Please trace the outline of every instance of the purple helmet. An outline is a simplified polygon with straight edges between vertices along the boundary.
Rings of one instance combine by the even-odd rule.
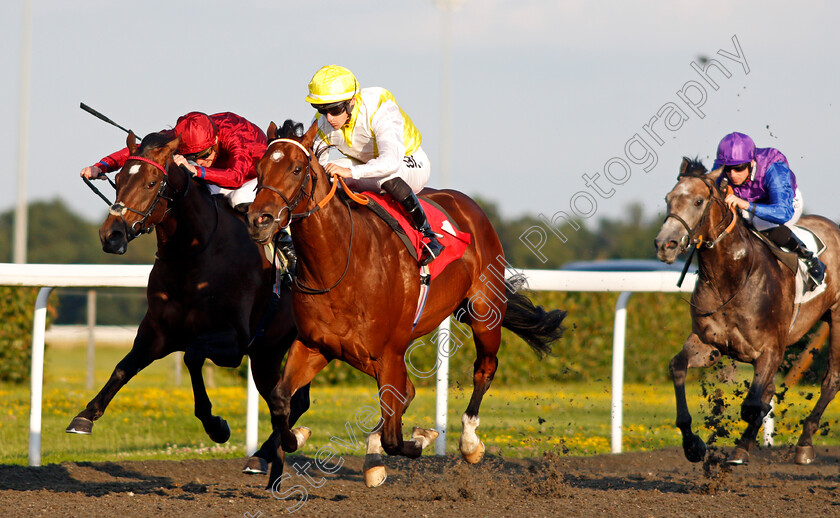
[[[739,132],[734,132],[727,135],[721,140],[717,150],[717,158],[716,162],[720,165],[731,166],[746,163],[755,159],[755,153],[756,147],[753,140],[747,135]]]

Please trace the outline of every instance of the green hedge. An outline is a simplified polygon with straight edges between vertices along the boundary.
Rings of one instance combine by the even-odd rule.
[[[598,381],[609,380],[611,376],[614,311],[618,293],[563,292],[533,292],[529,294],[537,304],[549,309],[560,308],[567,311],[565,336],[554,345],[554,355],[540,360],[524,341],[509,331],[503,330],[496,381],[501,383],[522,385],[537,382]],[[691,329],[687,295],[655,293],[636,293],[628,300],[625,380],[629,382],[662,382],[669,380],[668,367],[669,361],[681,348]],[[471,338],[453,328],[453,335],[464,345],[450,356],[450,377],[453,385],[471,386],[475,351]],[[316,377],[316,383],[342,384],[370,380],[345,363],[334,361]],[[421,339],[425,342],[412,352],[411,359],[415,371],[434,371],[435,347],[431,335]],[[434,385],[434,375],[424,378],[411,376],[416,386]]]
[[[5,287],[0,286],[0,381],[6,381],[16,383],[23,383],[29,379],[31,367],[31,341],[32,323],[38,288],[27,288]]]

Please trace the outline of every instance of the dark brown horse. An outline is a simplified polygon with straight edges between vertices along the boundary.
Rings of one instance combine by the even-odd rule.
[[[795,280],[792,272],[776,258],[768,247],[749,231],[742,219],[727,208],[716,182],[719,171],[708,174],[701,162],[684,159],[676,187],[666,196],[668,215],[655,241],[659,259],[669,264],[692,243],[698,243],[699,276],[691,300],[692,332],[670,365],[677,401],[677,425],[683,434],[683,450],[689,461],[697,462],[705,458],[706,443],[691,431],[691,417],[687,407],[684,386],[687,368],[712,366],[723,354],[754,366],[754,378],[741,408],[741,417],[748,425],[727,462],[735,465],[746,462],[775,391],[774,377],[782,362],[785,348],[798,340],[821,318],[830,325],[829,361],[816,406],[803,424],[803,430],[796,447],[795,462],[808,465],[816,457],[811,441],[824,411],[840,387],[840,286],[834,279],[840,279],[840,230],[834,222],[819,216],[803,216],[797,224],[814,232],[828,247],[820,257],[827,267],[825,291],[805,303],[795,304]]]
[[[93,425],[122,386],[150,363],[175,351],[185,351],[184,360],[190,373],[195,402],[195,412],[212,440],[221,443],[228,441],[231,429],[223,418],[213,415],[202,377],[202,367],[206,358],[224,367],[238,367],[245,353],[250,356],[255,384],[266,401],[279,380],[282,359],[296,336],[291,307],[291,295],[288,289],[272,300],[272,268],[249,236],[244,218],[219,197],[211,196],[206,185],[175,164],[171,158],[180,141],[161,134],[149,134],[138,147],[131,132],[126,142],[132,154],[116,177],[116,201],[99,232],[105,252],[123,254],[132,238],[155,229],[157,237],[157,252],[147,289],[148,310],[139,327],[132,349],[117,365],[105,386],[67,428],[68,433],[90,434]],[[275,459],[274,441],[269,439],[245,467],[246,472],[265,472],[266,463]],[[309,406],[307,386],[292,404],[292,421],[298,418]]]
[[[411,341],[432,331],[451,313],[472,329],[477,355],[474,366],[474,391],[462,420],[461,453],[468,462],[479,462],[485,447],[476,434],[480,404],[496,372],[502,327],[508,328],[526,340],[540,355],[550,352],[550,344],[561,337],[564,312],[557,310],[547,312],[531,303],[505,275],[505,260],[498,236],[482,210],[468,196],[454,190],[423,190],[423,196],[441,205],[461,230],[471,233],[472,241],[463,256],[446,267],[431,284],[426,307],[415,329],[411,329],[421,285],[418,266],[395,233],[367,208],[353,207],[342,193],[327,201],[331,181],[311,151],[317,128],[314,123],[302,137],[279,138],[273,122],[268,130],[270,144],[258,166],[260,188],[248,215],[252,238],[260,242],[268,241],[278,229],[290,224],[298,257],[294,304],[299,337],[292,345],[281,381],[272,395],[276,400],[272,423],[279,436],[279,447],[290,453],[298,449],[309,435],[289,426],[289,399],[333,359],[339,359],[377,379],[383,421],[368,438],[368,455],[388,454],[417,457],[438,433],[415,428],[412,439],[403,440],[402,417],[414,396],[404,357]],[[384,470],[367,465],[365,476],[369,487],[384,481]]]

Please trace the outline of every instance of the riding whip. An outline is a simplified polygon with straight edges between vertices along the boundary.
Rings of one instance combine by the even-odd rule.
[[[107,117],[101,113],[82,102],[80,102],[80,108],[89,113],[93,115],[101,120],[114,126],[128,133],[131,131],[129,130]]]

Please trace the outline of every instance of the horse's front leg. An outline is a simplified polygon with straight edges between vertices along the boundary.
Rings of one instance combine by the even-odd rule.
[[[315,347],[309,347],[299,340],[295,340],[290,349],[282,377],[272,391],[269,397],[269,403],[275,450],[278,458],[282,458],[285,452],[294,452],[303,446],[311,434],[310,430],[305,427],[291,428],[292,418],[292,399],[301,387],[308,386],[316,374],[328,364],[329,360]],[[283,468],[282,462],[273,462],[270,473],[268,487],[273,490],[278,490],[275,486],[281,479]]]
[[[148,322],[148,313],[140,325],[131,350],[116,366],[109,379],[100,391],[72,421],[66,429],[66,433],[87,434],[92,434],[93,422],[101,417],[112,399],[122,387],[140,371],[156,360],[160,359],[175,350],[167,346],[166,340],[162,334],[154,331]]]
[[[682,351],[673,358],[670,363],[670,372],[674,385],[676,400],[677,416],[676,425],[682,433],[684,454],[689,461],[696,463],[704,459],[706,451],[706,446],[702,439],[691,431],[692,419],[688,409],[685,392],[685,379],[688,368],[712,366],[722,355],[719,350],[701,341],[696,334],[692,333],[684,343]]]
[[[734,465],[740,465],[746,463],[749,459],[749,451],[756,442],[757,433],[762,425],[764,417],[770,412],[770,403],[775,392],[774,377],[780,367],[783,355],[780,347],[770,347],[754,362],[754,378],[747,395],[741,407],[741,419],[747,423],[747,427],[738,441],[735,449],[727,459],[727,463]]]
[[[194,398],[195,410],[194,414],[202,423],[206,433],[215,443],[225,443],[230,437],[230,428],[226,420],[221,417],[212,415],[212,405],[208,397],[203,377],[202,369],[206,359],[205,351],[198,340],[194,340],[186,349],[183,360],[188,369],[190,375]]]
[[[414,390],[408,379],[405,362],[402,355],[389,354],[380,362],[381,372],[377,378],[382,419],[384,423],[382,426],[381,445],[385,452],[391,455],[398,455],[414,458],[421,456],[423,448],[431,442],[430,438],[414,434],[411,440],[404,442],[402,434],[402,417],[413,397]]]

